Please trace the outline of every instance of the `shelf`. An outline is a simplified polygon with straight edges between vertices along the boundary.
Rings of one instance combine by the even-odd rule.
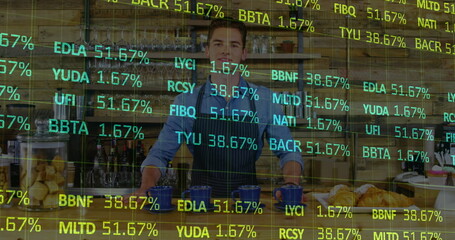
[[[283,28],[276,26],[270,26],[257,23],[244,22],[245,26],[248,28],[253,28],[272,29],[286,31],[288,31],[292,29]],[[187,20],[186,25],[198,27],[207,27],[210,25],[211,21],[212,20],[195,20],[189,19],[191,20]]]
[[[139,92],[166,92],[170,94],[174,93],[172,92],[168,92],[166,87],[143,87],[139,88],[128,86],[121,86],[117,85],[117,86],[113,85],[103,84],[86,84],[85,86],[85,90],[98,91],[118,91]],[[75,89],[84,89],[84,85],[79,84],[75,86]]]
[[[250,59],[257,59],[278,60],[304,60],[317,59],[321,58],[321,54],[315,54],[295,53],[279,53],[271,54],[273,53],[269,53],[265,54],[248,54],[247,56],[247,60]]]
[[[121,122],[119,123],[126,122],[147,123],[154,123],[161,124],[166,122],[167,120],[167,116],[159,117],[114,117],[105,116],[103,117],[99,116],[101,117],[87,117],[85,118],[85,122],[106,122],[106,120],[113,120],[113,122]],[[309,122],[305,119],[297,119],[296,122],[298,124],[306,124]]]
[[[85,118],[85,122],[106,122],[106,120],[111,120],[111,122],[120,123],[134,122],[137,123],[154,123],[158,124],[165,123],[167,119],[168,118],[164,116],[162,117],[126,117],[112,116],[114,117],[106,116],[101,116],[97,117],[87,117]]]
[[[191,19],[186,21],[186,25],[193,26],[203,27],[207,27],[210,25],[211,21],[212,20],[195,20]],[[246,22],[243,23],[248,27],[266,28],[270,28],[273,26],[268,26],[257,24]]]
[[[247,54],[247,60],[252,59],[276,60],[304,60],[317,59],[321,58],[321,54],[316,54],[294,53],[268,53],[264,54]],[[156,53],[149,53],[147,56],[152,59],[171,59],[177,57],[197,59],[203,60],[209,60],[204,53],[197,53],[175,52],[161,52]]]
[[[250,53],[247,55],[247,59],[260,59],[281,60],[294,59],[299,60],[303,60],[316,59],[321,58],[321,54],[290,53],[276,53],[256,54]],[[195,53],[176,51],[178,52],[151,52],[150,49],[146,56],[151,59],[172,59],[176,57],[196,59],[203,60],[208,60],[207,56],[202,52]],[[58,55],[54,53],[52,48],[48,47],[41,47],[38,49],[33,51],[33,56],[50,57],[57,57],[55,56],[66,58],[83,58],[82,56],[68,55],[64,55],[62,54]],[[87,50],[87,58],[93,58],[99,54],[91,50]],[[12,57],[17,57],[26,56],[26,53],[17,52],[13,52],[9,55]],[[111,53],[111,57],[114,58],[119,57],[118,54]],[[141,60],[137,56],[136,59]],[[128,63],[128,61],[125,62]]]

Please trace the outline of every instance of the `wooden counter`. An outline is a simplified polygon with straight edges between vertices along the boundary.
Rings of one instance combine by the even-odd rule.
[[[284,212],[279,211],[273,206],[275,202],[269,194],[262,194],[261,201],[266,205],[262,214],[208,213],[188,213],[175,210],[169,213],[153,214],[143,210],[104,208],[109,205],[105,199],[97,199],[88,207],[73,207],[51,212],[27,212],[19,210],[16,206],[8,209],[0,209],[0,240],[7,240],[29,239],[34,240],[49,240],[54,239],[65,240],[144,239],[196,239],[199,231],[201,238],[211,239],[309,239],[364,240],[368,239],[387,240],[409,239],[414,240],[440,240],[437,236],[445,240],[455,240],[455,214],[450,212],[442,212],[443,222],[435,221],[435,217],[429,222],[419,222],[405,221],[405,214],[397,214],[393,220],[374,220],[372,214],[353,214],[351,219],[342,212],[337,218],[319,217],[318,203],[309,195],[310,200],[303,216],[290,216]],[[80,233],[82,229],[79,224],[88,223],[95,228],[92,233]],[[67,229],[71,221],[77,227],[72,229],[73,233],[64,234],[63,224]],[[41,231],[37,233],[37,225],[31,230],[33,223],[39,217],[38,223],[41,227]],[[221,205],[221,210],[234,210],[231,206],[233,202],[229,200],[228,209],[225,205]],[[9,228],[14,231],[7,232],[6,217],[16,217],[9,219]],[[187,237],[184,229],[180,238],[178,228],[183,229],[182,225],[187,227]],[[18,231],[21,226],[23,217],[27,218],[21,232]],[[156,222],[155,231],[150,231]],[[173,203],[177,205],[177,199],[173,199]],[[323,209],[323,215],[328,213]],[[159,236],[152,236],[155,232]],[[236,237],[229,238],[229,234]],[[222,204],[225,199],[220,199]],[[357,230],[359,235],[355,236]]]

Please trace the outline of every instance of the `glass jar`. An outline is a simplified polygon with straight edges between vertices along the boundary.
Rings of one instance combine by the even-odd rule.
[[[38,119],[34,122],[37,126],[37,131],[34,133],[29,132],[17,135],[20,147],[21,170],[20,171],[20,187],[22,192],[30,201],[23,201],[19,208],[29,211],[47,211],[59,209],[58,198],[59,194],[66,194],[67,178],[67,146],[69,138],[67,134],[50,133],[48,130],[48,120]]]
[[[0,208],[4,208],[11,207],[12,203],[8,203],[9,197],[7,190],[9,190],[11,186],[10,177],[10,156],[6,154],[2,154],[0,158]]]

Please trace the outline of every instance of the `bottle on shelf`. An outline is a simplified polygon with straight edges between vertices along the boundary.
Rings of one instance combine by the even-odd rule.
[[[131,168],[130,164],[131,162],[130,153],[130,149],[127,141],[125,141],[125,143],[123,147],[123,151],[121,157],[120,155],[119,164],[119,186],[122,187],[132,187],[134,186],[130,186],[131,181]]]
[[[104,173],[105,173],[103,168],[101,165],[105,164],[107,159],[105,152],[100,140],[98,138],[97,143],[97,152],[94,158],[93,162],[93,166],[91,170],[87,172],[86,179],[86,187],[92,187],[90,188],[100,187],[103,185],[104,181]]]
[[[133,164],[133,171],[132,171],[134,175],[133,174],[134,184],[135,186],[139,186],[141,182],[141,178],[142,174],[141,173],[141,165],[144,160],[146,156],[145,155],[144,147],[142,141],[138,140],[136,146],[136,153]]]
[[[105,186],[108,187],[118,187],[118,180],[117,176],[118,170],[118,154],[116,140],[114,139],[113,141],[112,139],[110,153],[107,158],[107,161],[105,175]]]
[[[173,164],[171,160],[167,165],[166,172],[166,174],[160,178],[158,185],[165,186],[172,186],[172,187],[174,190],[173,194],[174,197],[179,197],[180,192],[178,191],[177,191],[179,187],[178,184],[177,175],[175,169],[173,168]],[[174,194],[178,194],[176,195],[174,195]]]

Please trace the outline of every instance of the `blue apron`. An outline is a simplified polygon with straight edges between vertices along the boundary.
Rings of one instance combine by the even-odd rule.
[[[209,147],[214,141],[210,142],[209,134],[220,135],[224,135],[227,147],[232,136],[251,138],[255,138],[255,144],[258,144],[259,129],[256,123],[251,123],[251,117],[245,117],[244,122],[211,119],[212,114],[205,114],[200,111],[202,100],[205,90],[205,83],[199,92],[196,105],[196,114],[197,118],[194,122],[193,131],[196,136],[201,135],[201,145],[194,145],[194,157],[191,178],[191,185],[208,185],[212,187],[212,197],[230,197],[231,192],[242,185],[257,185],[255,162],[257,150],[249,149],[250,144],[246,143],[241,150],[240,145],[236,148],[218,147],[218,143],[215,147]],[[250,111],[256,111],[254,100],[249,99]],[[238,138],[237,142],[242,142]],[[239,119],[243,119],[242,115]]]

